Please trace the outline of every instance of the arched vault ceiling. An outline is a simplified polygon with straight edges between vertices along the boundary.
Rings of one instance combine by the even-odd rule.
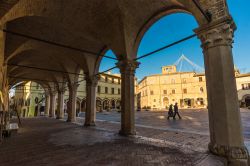
[[[104,44],[99,40],[93,40],[81,31],[76,31],[72,29],[69,29],[62,24],[57,22],[54,22],[48,19],[41,17],[24,17],[12,21],[7,24],[7,30],[9,31],[16,32],[30,36],[40,39],[53,42],[72,47],[87,50],[98,53],[101,48],[102,48]],[[24,42],[29,39],[7,33],[6,40],[7,47],[6,52],[6,57],[10,54],[18,47]],[[54,49],[60,49],[57,45]],[[41,42],[39,43],[43,44],[47,43]],[[46,44],[49,45],[54,46],[51,44]]]
[[[25,61],[33,62],[32,66],[48,68],[48,64],[52,64],[52,68],[50,69],[60,70],[68,72],[74,72],[76,67],[77,66],[81,66],[83,70],[87,71],[86,58],[87,55],[74,51],[70,51],[72,50],[62,48],[58,48],[54,46],[38,42],[31,40],[29,40],[24,43],[15,50],[12,54],[7,57],[6,62],[6,63],[11,64],[21,64],[25,63]],[[45,64],[43,65],[41,64],[44,60]]]
[[[150,19],[159,14],[165,13],[167,14],[178,11],[185,11],[193,14],[199,24],[205,24],[206,22],[205,18],[190,0],[128,0],[76,0],[72,1],[64,0],[20,0],[11,10],[2,17],[1,22],[3,24],[8,22],[7,29],[12,30],[58,42],[62,42],[68,45],[88,49],[92,51],[100,51],[96,48],[107,46],[111,48],[117,54],[132,54],[130,50],[136,42],[138,34],[144,31],[144,27]],[[19,45],[19,41],[13,41],[12,37],[7,37],[8,42],[13,42],[13,46]],[[10,52],[14,49],[10,47]]]
[[[77,76],[73,74],[62,73],[64,72],[68,72],[75,73],[76,69],[77,67],[78,69],[78,65],[74,63],[75,62],[67,58],[67,57],[62,59],[62,56],[60,59],[60,56],[51,54],[46,54],[46,51],[43,52],[38,50],[28,50],[21,52],[18,56],[14,56],[13,58],[8,61],[8,64],[15,64],[40,68],[49,69],[60,71],[62,71],[61,73],[59,72],[50,71],[34,69],[23,67],[12,66],[10,65],[8,67],[8,74],[12,76],[23,71],[27,71],[29,69],[30,73],[34,72],[38,76],[42,73],[46,75],[53,75],[56,79],[57,80],[63,80],[63,78],[67,79],[68,81],[75,78]],[[31,74],[27,74],[28,79],[30,75]]]
[[[43,85],[44,88],[53,90],[57,90],[59,86],[60,87],[65,87],[66,85],[64,81],[66,81],[59,77],[61,76],[50,74],[52,73],[40,72],[33,72],[32,70],[28,69],[24,69],[20,70],[17,70],[11,73],[11,77],[9,77],[9,82],[11,86],[12,86],[17,83],[21,81],[32,81],[37,82],[42,85]],[[27,78],[29,79],[26,79]]]
[[[16,56],[8,61],[8,65],[9,64],[28,65],[34,67],[49,69],[51,69],[68,72],[71,71],[71,73],[74,69],[76,65],[76,64],[71,61],[64,61],[64,65],[62,62],[62,60],[67,60],[67,58],[63,59],[59,58],[61,57],[57,55],[51,55],[41,51],[41,52],[37,50],[27,50],[22,52],[17,56]]]
[[[20,77],[20,79],[25,78],[32,80],[32,79],[37,80],[45,80],[46,83],[46,79],[49,82],[63,82],[63,78],[62,75],[50,73],[45,71],[40,71],[34,72],[34,70],[26,68],[17,68],[19,69],[11,70],[8,74],[10,77],[11,78]],[[17,79],[19,78],[15,78]]]

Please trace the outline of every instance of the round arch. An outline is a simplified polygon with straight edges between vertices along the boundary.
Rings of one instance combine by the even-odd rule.
[[[101,98],[97,97],[96,100],[96,111],[98,112],[102,112],[103,111],[102,100]]]
[[[250,94],[247,94],[243,96],[241,101],[245,107],[250,107]]]
[[[110,107],[110,100],[106,98],[102,100],[104,101],[102,102],[103,104],[102,105],[102,109],[106,111],[109,111]]]
[[[133,53],[134,52],[136,56],[139,48],[139,46],[142,40],[145,35],[145,34],[152,26],[154,24],[162,18],[171,14],[179,13],[183,13],[188,14],[194,17],[197,23],[200,24],[203,22],[201,20],[200,22],[196,15],[192,14],[188,9],[180,6],[176,6],[174,7],[173,7],[161,10],[156,13],[148,19],[140,29],[136,36],[134,45],[133,49]],[[136,58],[135,56],[134,58]]]

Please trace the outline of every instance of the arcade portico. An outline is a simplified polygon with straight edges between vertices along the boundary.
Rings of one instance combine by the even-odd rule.
[[[243,141],[241,120],[239,111],[232,53],[232,45],[234,33],[236,26],[228,10],[226,0],[213,0],[209,1],[201,0],[172,0],[166,1],[140,0],[132,0],[128,1],[122,0],[94,0],[88,1],[76,0],[72,1],[62,0],[58,1],[54,0],[14,0],[10,1],[0,1],[0,88],[2,96],[1,109],[8,112],[8,92],[10,88],[20,81],[27,80],[35,81],[42,85],[46,92],[46,110],[48,116],[55,117],[55,95],[59,93],[60,99],[58,108],[63,111],[62,101],[65,88],[69,88],[69,100],[68,123],[76,120],[75,114],[76,108],[76,93],[78,86],[78,79],[80,71],[84,71],[86,83],[86,107],[85,126],[95,126],[96,112],[96,89],[101,58],[110,58],[116,61],[116,65],[121,71],[121,124],[120,135],[136,135],[134,108],[134,77],[136,69],[140,64],[137,60],[137,52],[141,39],[150,26],[162,17],[173,13],[182,12],[193,15],[200,27],[193,30],[201,42],[204,55],[207,90],[208,96],[209,121],[210,137],[209,149],[212,153],[228,158],[228,165],[247,165],[248,153]],[[116,58],[104,56],[105,52],[110,49],[116,54]]]

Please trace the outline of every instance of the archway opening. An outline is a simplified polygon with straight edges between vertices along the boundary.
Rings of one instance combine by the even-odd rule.
[[[10,99],[10,109],[11,115],[18,116],[22,118],[31,117],[43,116],[45,113],[45,91],[44,87],[40,84],[36,82],[32,81],[23,81],[16,84],[11,88],[9,93]]]
[[[99,72],[103,72],[99,75],[100,78],[98,83],[97,92],[97,100],[96,104],[97,108],[97,112],[109,111],[116,113],[120,112],[120,107],[116,107],[116,102],[114,101],[121,100],[121,76],[120,72],[118,68],[110,69],[112,70],[106,70],[115,67],[117,62],[116,60],[107,58],[103,58],[100,65],[99,70]],[[116,57],[115,53],[111,50],[107,50],[105,54],[105,55],[110,57],[117,58]],[[97,113],[97,119],[99,115]]]
[[[136,72],[138,83],[136,87],[137,103],[136,109],[141,111],[136,111],[136,124],[160,128],[168,128],[172,130],[181,130],[189,132],[197,132],[209,134],[208,123],[208,114],[206,110],[207,102],[207,96],[205,79],[203,54],[200,46],[201,44],[199,38],[191,38],[191,39],[174,46],[170,47],[145,58],[139,60],[141,63],[139,68]],[[193,30],[198,28],[198,24],[192,15],[185,13],[175,13],[162,17],[152,25],[147,30],[143,37],[139,46],[138,53],[139,57],[179,40],[194,33]],[[182,120],[178,121],[167,120],[169,108],[177,103]],[[150,115],[151,120],[147,121]]]

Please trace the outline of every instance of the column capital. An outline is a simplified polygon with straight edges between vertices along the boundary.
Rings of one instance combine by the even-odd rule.
[[[76,83],[72,83],[70,84],[69,82],[68,87],[72,90],[77,90],[77,88],[78,88],[80,84]]]
[[[130,74],[134,74],[136,69],[139,67],[140,64],[141,63],[134,60],[123,59],[125,60],[121,60],[117,63],[116,64],[120,70],[121,73],[126,73],[126,72]]]
[[[53,92],[50,92],[51,97],[52,96],[56,96],[57,92],[55,91],[51,91]]]
[[[64,88],[59,88],[58,93],[64,94],[66,90],[66,88],[62,87]]]
[[[94,75],[90,76],[87,76],[85,77],[86,81],[86,85],[89,86],[97,86],[98,82],[100,78],[100,75]]]
[[[195,30],[195,32],[202,43],[201,48],[202,46],[203,50],[207,50],[207,49],[219,46],[228,46],[232,47],[233,40],[234,34],[235,29],[236,31],[236,26],[234,22],[231,18],[228,18],[221,21],[215,22],[207,26],[201,27]]]
[[[47,97],[51,95],[50,94],[49,92],[45,92],[45,96]]]

